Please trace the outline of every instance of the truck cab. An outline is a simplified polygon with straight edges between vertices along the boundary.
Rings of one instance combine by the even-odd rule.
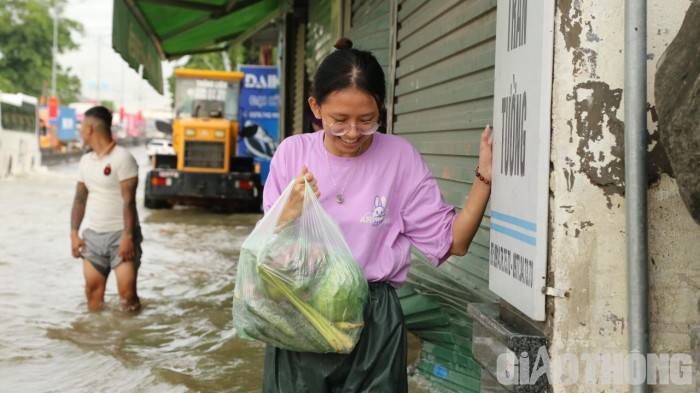
[[[239,126],[237,119],[241,80],[244,75],[240,72],[233,72],[187,69],[176,69],[175,111],[172,126],[172,142],[176,156],[154,155],[154,168],[147,176],[145,205],[149,208],[169,208],[176,204],[205,206],[228,211],[259,210],[261,195],[260,175],[256,173],[252,157],[236,157]]]

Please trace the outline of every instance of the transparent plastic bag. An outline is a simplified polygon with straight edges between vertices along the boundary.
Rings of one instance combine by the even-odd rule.
[[[236,276],[233,304],[233,324],[239,337],[258,340],[282,348],[296,351],[350,353],[359,339],[363,324],[363,311],[368,295],[368,285],[363,273],[353,257],[338,225],[323,209],[308,183],[306,183],[303,210],[299,218],[289,223],[280,223],[280,217],[292,191],[293,181],[285,190],[243,243]]]

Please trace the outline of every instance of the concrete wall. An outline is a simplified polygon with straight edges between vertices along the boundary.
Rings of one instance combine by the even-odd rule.
[[[552,330],[550,354],[554,362],[564,353],[580,354],[585,353],[626,354],[628,338],[627,313],[624,175],[624,0],[587,1],[573,0],[558,0],[555,19],[554,81],[553,90],[550,212],[551,250],[549,265],[551,282],[547,285],[569,290],[570,298],[553,298],[548,317]],[[651,353],[690,353],[690,328],[699,323],[698,304],[700,297],[700,227],[691,219],[680,198],[675,180],[668,175],[670,169],[659,140],[653,100],[654,76],[656,65],[665,48],[674,37],[690,4],[688,0],[648,0],[648,73],[650,185],[648,195],[649,217]],[[599,368],[595,385],[586,385],[584,363],[580,363],[578,384],[568,385],[556,383],[563,369],[553,367],[553,392],[627,392],[628,385],[603,384]],[[695,392],[695,378],[692,385],[652,387],[655,392]]]

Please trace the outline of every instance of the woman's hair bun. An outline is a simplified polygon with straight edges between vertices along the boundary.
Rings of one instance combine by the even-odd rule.
[[[353,43],[350,39],[343,37],[339,39],[335,43],[334,47],[337,49],[349,49],[353,48]]]

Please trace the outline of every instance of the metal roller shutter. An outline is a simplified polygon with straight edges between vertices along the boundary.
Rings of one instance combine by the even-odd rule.
[[[350,28],[345,35],[352,40],[356,48],[372,52],[375,56],[384,70],[385,75],[389,76],[390,50],[391,39],[390,22],[391,1],[383,0],[356,0],[352,2],[350,16]]]
[[[479,138],[484,126],[492,121],[496,20],[496,0],[446,0],[442,1],[414,0],[399,1],[395,4],[396,42],[390,57],[396,59],[389,87],[393,89],[394,104],[390,111],[392,133],[405,137],[419,150],[437,180],[446,201],[460,209],[472,185],[479,152]],[[467,256],[453,257],[439,268],[435,268],[420,255],[415,254],[407,285],[410,296],[404,291],[402,301],[410,331],[425,340],[424,351],[418,369],[439,391],[452,392],[479,391],[480,368],[471,357],[471,320],[467,314],[467,304],[471,302],[494,302],[498,297],[488,290],[488,273],[490,212],[489,208]],[[428,315],[421,307],[413,307],[417,295],[433,300],[441,306],[441,311],[432,310]]]

